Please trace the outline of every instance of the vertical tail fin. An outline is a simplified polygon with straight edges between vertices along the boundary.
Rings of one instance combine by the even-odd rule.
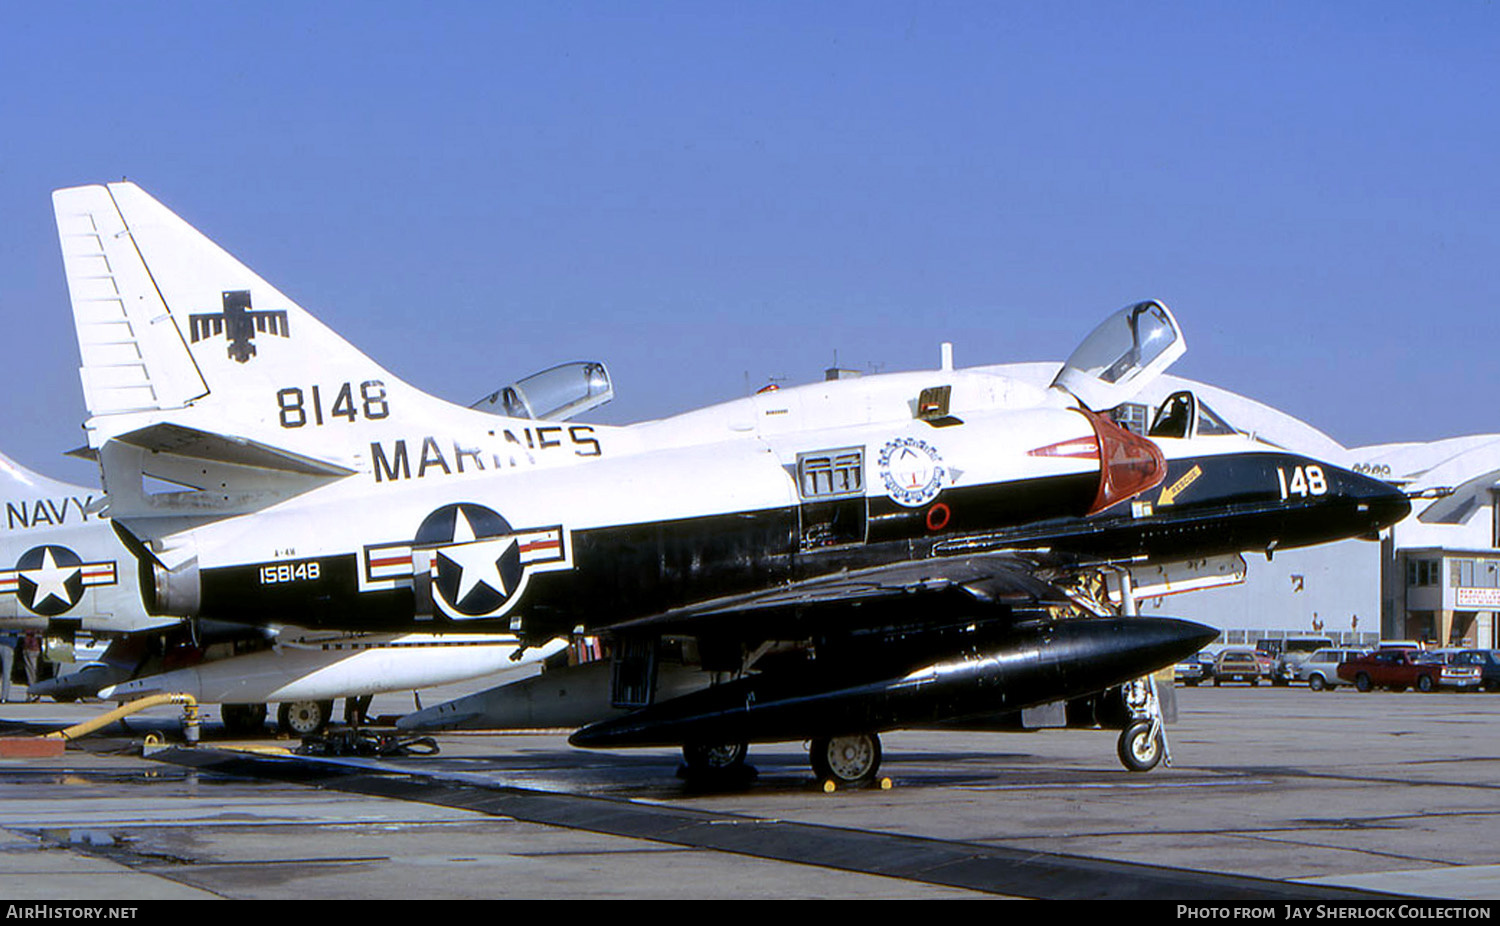
[[[185,410],[172,416],[176,423],[273,442],[316,454],[318,442],[277,425],[278,395],[285,406],[289,389],[311,390],[317,374],[337,384],[380,382],[387,398],[394,392],[413,392],[278,290],[132,183],[62,189],[54,193],[54,205],[82,360],[82,380],[89,412],[92,446],[161,418],[159,412]],[[350,400],[358,404],[373,395],[372,386]],[[328,396],[330,412],[338,395]]]
[[[55,191],[54,205],[81,355],[90,447],[97,450],[113,517],[174,515],[209,518],[250,511],[333,480],[364,472],[377,482],[423,476],[430,470],[447,473],[573,463],[601,455],[601,430],[585,425],[556,426],[495,416],[440,400],[400,381],[133,183],[118,183]]]
[[[0,497],[9,500],[31,500],[45,498],[79,497],[87,498],[91,503],[100,490],[58,481],[28,469],[0,452]]]

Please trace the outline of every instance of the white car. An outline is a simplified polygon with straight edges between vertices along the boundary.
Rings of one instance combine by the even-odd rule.
[[[1339,678],[1337,668],[1340,663],[1366,653],[1367,649],[1343,647],[1320,648],[1311,654],[1295,668],[1295,680],[1307,682],[1310,688],[1315,691],[1330,689],[1347,682]]]

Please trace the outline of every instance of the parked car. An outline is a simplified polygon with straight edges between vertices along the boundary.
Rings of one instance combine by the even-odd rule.
[[[1420,651],[1424,650],[1424,646],[1420,641],[1412,640],[1382,640],[1376,649],[1383,650],[1407,650]]]
[[[1309,654],[1294,667],[1294,680],[1307,682],[1313,691],[1330,690],[1345,682],[1339,678],[1337,669],[1340,663],[1354,659],[1365,654],[1367,650],[1355,648],[1329,647],[1319,649]]]
[[[1487,691],[1500,693],[1500,650],[1490,649],[1466,649],[1456,651],[1457,661],[1462,664],[1477,665],[1481,671],[1481,685]]]
[[[1258,685],[1263,673],[1263,669],[1255,651],[1246,649],[1220,651],[1214,666],[1214,684],[1217,688],[1227,681],[1244,681],[1253,686]]]
[[[1288,684],[1297,678],[1296,671],[1298,666],[1309,658],[1311,654],[1321,649],[1335,647],[1334,641],[1327,637],[1309,636],[1305,637],[1289,637],[1280,641],[1271,674],[1273,684],[1282,685]]]
[[[1204,665],[1195,655],[1189,657],[1185,660],[1176,664],[1174,668],[1174,682],[1184,684],[1188,686],[1196,686],[1205,678]]]
[[[1432,691],[1440,688],[1471,689],[1479,687],[1481,679],[1480,667],[1476,665],[1452,664],[1448,661],[1454,654],[1431,653],[1402,649],[1385,649],[1342,662],[1337,669],[1340,679],[1353,682],[1358,690],[1367,692],[1376,687],[1384,687],[1399,692],[1411,686],[1423,691]]]

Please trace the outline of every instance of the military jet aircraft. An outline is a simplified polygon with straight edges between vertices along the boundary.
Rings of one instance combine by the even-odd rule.
[[[0,454],[0,500],[5,506],[4,532],[0,534],[0,564],[15,563],[14,569],[0,569],[0,627],[35,629],[69,650],[80,633],[111,641],[101,659],[73,672],[31,684],[28,694],[69,701],[84,697],[124,700],[167,692],[191,693],[199,702],[221,704],[222,721],[234,732],[259,730],[268,714],[267,702],[278,704],[278,724],[285,733],[317,733],[331,718],[332,701],[394,691],[412,690],[485,677],[516,679],[534,673],[539,663],[565,648],[562,639],[523,652],[514,633],[364,634],[336,631],[313,632],[284,625],[253,627],[151,615],[144,611],[136,563],[110,528],[103,491],[49,479]],[[557,365],[499,388],[470,406],[540,421],[561,421],[610,401],[615,392],[603,363],[582,361]]]
[[[817,773],[845,784],[871,780],[880,764],[879,732],[903,726],[957,721],[1090,694],[1140,677],[1201,648],[1216,631],[1170,618],[1135,616],[1128,580],[1121,586],[1122,617],[1088,593],[1089,579],[1131,564],[1300,545],[1375,532],[1407,514],[1408,500],[1386,484],[1275,448],[1199,450],[1169,461],[1157,443],[1121,428],[1102,413],[1150,381],[1185,349],[1176,321],[1160,302],[1140,302],[1115,313],[1080,346],[1049,389],[1033,388],[982,369],[955,370],[946,351],[939,368],[777,390],[626,428],[499,418],[443,402],[394,377],[136,186],[122,183],[60,190],[53,197],[81,352],[90,447],[97,451],[115,530],[141,563],[143,597],[151,613],[255,624],[269,614],[315,629],[510,629],[534,644],[570,633],[602,634],[611,645],[610,703],[626,712],[581,728],[571,740],[581,746],[681,745],[690,767],[738,766],[749,742],[810,740]],[[1146,764],[1160,744],[1160,720],[1142,720],[1121,741]],[[667,661],[688,665],[709,683],[677,697],[659,683]],[[175,490],[146,492],[147,477]]]
[[[481,677],[523,676],[535,671],[537,663],[565,647],[560,639],[524,652],[514,633],[386,633],[315,632],[283,625],[216,624],[148,614],[143,605],[136,562],[111,529],[102,491],[51,480],[0,454],[0,499],[4,505],[4,531],[0,535],[0,563],[15,565],[0,570],[0,627],[33,629],[68,644],[80,633],[111,639],[102,659],[70,674],[40,681],[28,693],[67,701],[90,695],[120,701],[164,692],[186,692],[204,703],[222,704],[222,719],[232,730],[252,730],[265,723],[268,702],[278,704],[278,723],[288,733],[314,733],[330,719],[332,700],[429,687]]]

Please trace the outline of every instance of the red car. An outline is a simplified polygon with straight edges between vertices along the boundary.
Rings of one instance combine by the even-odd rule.
[[[1472,689],[1480,686],[1481,676],[1478,665],[1450,665],[1442,654],[1431,654],[1407,649],[1377,650],[1342,663],[1336,669],[1340,678],[1352,682],[1359,691],[1366,692],[1380,686],[1399,692],[1411,686],[1425,692],[1443,688]]]

